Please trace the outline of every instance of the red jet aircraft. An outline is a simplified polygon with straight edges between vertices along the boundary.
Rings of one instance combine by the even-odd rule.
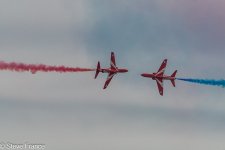
[[[115,75],[118,73],[124,73],[129,71],[126,69],[119,69],[116,65],[114,52],[111,52],[111,57],[110,68],[104,68],[106,69],[101,68],[99,60],[98,62],[96,71],[95,78],[96,79],[99,73],[100,72],[104,73],[108,73],[108,76],[104,86],[103,89],[106,89],[113,77]]]
[[[175,87],[175,82],[177,70],[170,76],[168,76],[164,75],[165,70],[167,63],[167,59],[165,59],[161,65],[157,73],[150,74],[146,73],[141,74],[141,76],[149,78],[153,78],[151,79],[156,80],[159,92],[160,95],[163,96],[163,80],[170,80],[173,86]]]

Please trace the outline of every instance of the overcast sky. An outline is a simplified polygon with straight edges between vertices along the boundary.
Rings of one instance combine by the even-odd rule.
[[[177,87],[173,88],[170,82],[165,82],[165,89],[163,98],[158,93],[155,81],[141,77],[140,73],[157,71],[159,66],[164,58],[169,59],[166,73],[170,75],[177,68],[179,77],[214,79],[225,79],[225,65],[224,61],[225,51],[225,1],[221,0],[116,0],[112,1],[104,0],[40,0],[36,1],[22,0],[0,0],[0,60],[9,62],[42,63],[53,65],[64,65],[78,67],[85,67],[96,68],[97,61],[101,61],[101,66],[105,67],[109,66],[110,51],[114,51],[116,55],[117,65],[129,69],[128,73],[115,76],[107,90],[102,90],[106,78],[105,74],[100,74],[97,80],[94,80],[94,72],[65,74],[49,73],[20,73],[5,71],[0,72],[0,115],[1,123],[0,130],[2,142],[24,143],[25,142],[46,144],[46,149],[55,150],[65,149],[70,150],[138,150],[154,149],[159,150],[197,150],[201,149],[208,150],[214,149],[225,150],[225,88],[201,85],[177,81]]]

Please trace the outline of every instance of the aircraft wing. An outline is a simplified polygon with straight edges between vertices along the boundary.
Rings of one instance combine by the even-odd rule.
[[[106,89],[113,77],[116,73],[109,73],[107,79],[103,88],[104,89]]]
[[[165,59],[162,63],[156,75],[159,76],[163,76],[164,74],[167,63],[167,59]]]
[[[163,96],[163,79],[159,78],[161,79],[157,78],[156,79],[156,80],[159,92],[160,95]]]
[[[111,69],[117,69],[116,65],[115,56],[114,52],[111,52],[111,58],[110,63]]]

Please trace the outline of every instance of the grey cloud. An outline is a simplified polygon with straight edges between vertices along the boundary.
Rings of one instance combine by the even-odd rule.
[[[46,142],[50,149],[124,149],[202,149],[219,149],[218,145],[224,146],[224,89],[177,82],[177,88],[171,88],[170,83],[165,82],[165,97],[159,97],[155,82],[150,80],[140,78],[140,72],[152,72],[158,69],[162,59],[169,58],[169,63],[166,73],[170,74],[175,69],[179,70],[178,76],[223,78],[224,74],[223,32],[219,33],[221,27],[215,17],[219,14],[215,12],[206,19],[199,20],[199,22],[189,22],[195,12],[190,9],[194,2],[159,1],[152,0],[110,1],[98,0],[94,1],[82,0],[74,1],[70,0],[60,1],[49,0],[45,1],[20,1],[16,2],[6,1],[0,1],[0,51],[1,59],[8,61],[16,61],[28,63],[64,64],[85,67],[95,67],[97,61],[101,60],[103,66],[107,66],[109,62],[109,53],[112,49],[117,53],[117,65],[130,68],[129,73],[116,77],[109,88],[105,92],[101,89],[106,77],[102,74],[97,80],[93,80],[94,73],[86,74],[67,74],[63,75],[38,73],[33,75],[27,73],[1,72],[0,83],[0,116],[3,122],[0,130],[5,139],[16,141],[27,140]],[[198,1],[196,8],[201,8]],[[200,12],[196,18],[201,17]]]
[[[78,149],[87,149],[91,147],[97,150],[100,141],[104,141],[101,148],[105,148],[110,149],[116,145],[118,146],[118,149],[131,149],[135,147],[141,147],[141,149],[152,148],[157,147],[159,150],[169,146],[173,149],[178,149],[192,141],[191,135],[195,135],[195,138],[201,146],[205,141],[212,141],[209,143],[216,147],[217,141],[222,142],[219,137],[223,137],[224,123],[224,114],[218,111],[198,110],[193,110],[192,112],[180,109],[170,109],[132,105],[120,105],[108,103],[94,103],[90,102],[86,103],[83,102],[79,103],[63,103],[21,102],[12,102],[8,101],[1,101],[1,112],[2,128],[0,130],[5,133],[2,129],[12,130],[5,137],[14,141],[16,141],[27,138],[30,140],[34,140],[43,142],[51,149],[58,149],[62,147],[69,149],[75,148]],[[31,134],[25,136],[21,133],[25,130]],[[15,133],[20,134],[20,139],[14,136]],[[177,144],[173,145],[173,140],[176,140]],[[158,143],[166,140],[163,145]],[[129,140],[136,141],[134,145]],[[197,149],[196,143],[192,148]],[[18,127],[23,130],[14,130]],[[149,144],[149,140],[154,143]],[[87,143],[91,143],[91,145],[87,145]],[[55,138],[48,138],[53,136]]]

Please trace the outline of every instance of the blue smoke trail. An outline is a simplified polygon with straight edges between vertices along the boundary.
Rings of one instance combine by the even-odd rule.
[[[204,79],[190,79],[180,78],[176,78],[176,79],[189,82],[203,84],[208,85],[219,86],[225,88],[225,80],[222,79],[220,80]]]

